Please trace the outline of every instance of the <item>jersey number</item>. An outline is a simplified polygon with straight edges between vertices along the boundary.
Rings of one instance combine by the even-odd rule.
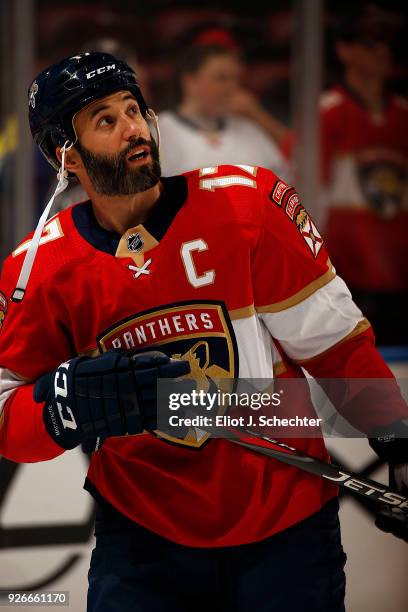
[[[213,191],[217,188],[223,188],[233,186],[245,186],[253,188],[256,188],[256,182],[254,179],[240,175],[226,175],[226,176],[211,178],[201,178],[200,183],[200,189]],[[257,171],[257,167],[246,165],[235,165],[242,170],[255,178]],[[202,177],[218,173],[218,167],[208,167],[200,170],[200,176]]]
[[[41,239],[40,237],[39,246],[62,237],[63,236],[63,232],[58,218],[53,218],[45,225],[43,233]],[[14,250],[12,254],[14,258],[15,257],[23,252],[27,251],[31,243],[31,240],[27,240]]]
[[[194,252],[202,252],[208,250],[208,246],[202,237],[183,244],[181,248],[181,256],[189,283],[195,288],[199,288],[214,283],[215,279],[215,270],[208,270],[198,275],[194,262],[193,255]],[[201,179],[199,185],[201,189],[213,191],[217,188],[224,188],[232,186],[244,186],[256,188],[256,181],[252,178],[240,175],[229,175],[220,177],[202,178],[218,173],[218,167],[207,167],[200,170]],[[257,168],[253,166],[243,165],[237,165],[237,167],[253,177],[255,177],[257,172]]]

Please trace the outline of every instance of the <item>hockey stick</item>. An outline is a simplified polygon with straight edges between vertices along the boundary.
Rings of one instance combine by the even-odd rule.
[[[285,443],[256,432],[245,430],[232,430],[216,426],[216,428],[206,428],[210,433],[223,434],[232,442],[255,452],[269,456],[289,465],[293,466],[323,478],[350,490],[361,497],[368,498],[377,503],[390,508],[397,508],[403,512],[404,521],[408,521],[408,498],[375,481],[363,477],[350,471],[343,467],[328,463],[305,453]],[[279,449],[252,444],[242,440],[238,433],[258,438],[272,445],[279,447]]]

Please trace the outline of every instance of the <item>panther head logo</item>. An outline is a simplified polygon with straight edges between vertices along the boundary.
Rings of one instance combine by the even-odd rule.
[[[189,361],[191,372],[183,378],[190,379],[194,379],[197,383],[197,391],[202,390],[206,393],[210,387],[211,380],[219,387],[219,379],[230,377],[228,371],[219,366],[210,363],[210,348],[208,342],[203,340],[197,342],[187,351],[183,354],[179,353],[172,354],[172,358]]]

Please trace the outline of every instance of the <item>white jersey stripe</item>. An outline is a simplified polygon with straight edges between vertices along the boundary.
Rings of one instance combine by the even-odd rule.
[[[11,371],[5,368],[0,368],[0,416],[2,415],[5,405],[7,401],[14,391],[14,390],[28,382],[19,376]]]
[[[243,319],[237,319],[232,321],[239,352],[239,377],[244,378],[273,378],[273,354],[272,339],[268,331],[256,315]],[[275,361],[281,360],[277,355]]]
[[[348,336],[364,318],[361,312],[355,304],[345,283],[341,278],[336,277],[330,282],[296,305],[276,313],[263,313],[259,315],[274,338],[278,340],[289,357],[298,361],[312,358],[327,350]]]

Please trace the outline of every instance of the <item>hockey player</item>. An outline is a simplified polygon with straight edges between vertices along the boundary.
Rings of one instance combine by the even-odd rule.
[[[90,199],[50,218],[42,229],[47,209],[35,233],[22,242],[4,263],[0,291],[0,403],[1,411],[0,452],[12,461],[27,462],[50,460],[68,449],[97,440],[85,486],[97,501],[96,542],[89,574],[88,611],[172,611],[208,610],[338,612],[344,609],[344,556],[340,538],[334,485],[223,440],[193,433],[169,443],[150,433],[156,429],[156,382],[161,377],[302,378],[302,365],[315,377],[389,378],[393,377],[375,348],[373,332],[332,267],[320,235],[294,191],[270,171],[250,166],[209,167],[161,180],[158,149],[149,127],[154,131],[154,115],[147,106],[130,67],[108,54],[87,53],[67,58],[39,74],[29,89],[29,118],[34,139],[53,167],[60,168],[57,192],[63,189],[65,169],[79,179]],[[372,402],[372,428],[383,425],[390,434],[386,441],[374,440],[378,454],[399,464],[407,462],[407,446],[392,434],[407,412],[404,404],[390,396],[390,404]],[[321,437],[296,440],[298,448],[323,459],[329,459]]]

